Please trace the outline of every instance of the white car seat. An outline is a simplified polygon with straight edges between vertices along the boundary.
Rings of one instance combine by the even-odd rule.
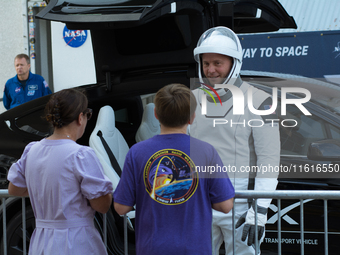
[[[146,105],[144,109],[141,123],[136,133],[135,138],[136,142],[138,142],[143,141],[152,137],[156,135],[160,134],[160,124],[158,120],[156,118],[154,114],[154,110],[155,106],[154,103],[150,103]]]
[[[101,108],[99,112],[97,120],[96,125],[90,137],[89,142],[90,147],[93,148],[103,167],[105,173],[112,182],[114,190],[117,187],[120,177],[118,174],[118,170],[113,168],[109,157],[99,136],[98,137],[98,132],[101,131],[103,137],[116,159],[121,170],[123,167],[126,155],[129,149],[129,146],[120,132],[115,126],[115,115],[113,109],[108,105]]]
[[[112,182],[114,190],[117,186],[120,179],[120,177],[117,172],[117,170],[112,167],[110,159],[99,136],[98,137],[98,132],[101,130],[102,136],[115,157],[122,171],[125,159],[125,157],[129,150],[129,146],[120,132],[115,126],[115,115],[112,107],[107,105],[101,108],[99,112],[97,120],[96,125],[90,136],[89,143],[90,147],[94,150],[102,165],[105,174]],[[127,215],[130,219],[135,217],[135,211],[130,211]],[[131,222],[129,222],[129,227],[133,229]]]

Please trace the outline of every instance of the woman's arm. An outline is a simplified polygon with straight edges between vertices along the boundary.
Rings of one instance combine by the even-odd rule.
[[[104,214],[108,211],[112,202],[112,193],[111,195],[110,193],[103,196],[90,200],[89,201],[92,208],[97,211]]]
[[[15,185],[10,182],[8,188],[8,192],[10,195],[17,196],[23,196],[21,197],[29,196],[28,191],[28,189],[27,188],[23,188],[15,186]]]

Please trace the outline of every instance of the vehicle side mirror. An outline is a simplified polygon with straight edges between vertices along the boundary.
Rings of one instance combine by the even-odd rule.
[[[329,140],[323,140],[314,142],[309,145],[308,151],[307,155],[308,159],[322,161],[340,161],[340,141],[332,139],[327,139]]]

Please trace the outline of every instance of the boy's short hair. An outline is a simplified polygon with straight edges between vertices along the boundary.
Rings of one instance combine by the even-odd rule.
[[[169,84],[161,89],[157,92],[154,100],[155,105],[156,113],[161,124],[167,127],[179,127],[183,126],[188,123],[191,118],[195,112],[197,104],[195,97],[189,88],[182,84]]]

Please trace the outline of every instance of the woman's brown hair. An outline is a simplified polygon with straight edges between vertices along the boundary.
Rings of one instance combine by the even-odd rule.
[[[78,118],[79,114],[86,111],[88,104],[88,100],[84,92],[74,89],[64,89],[52,95],[45,108],[45,117],[47,121],[51,123],[55,127],[60,128],[69,124]]]

